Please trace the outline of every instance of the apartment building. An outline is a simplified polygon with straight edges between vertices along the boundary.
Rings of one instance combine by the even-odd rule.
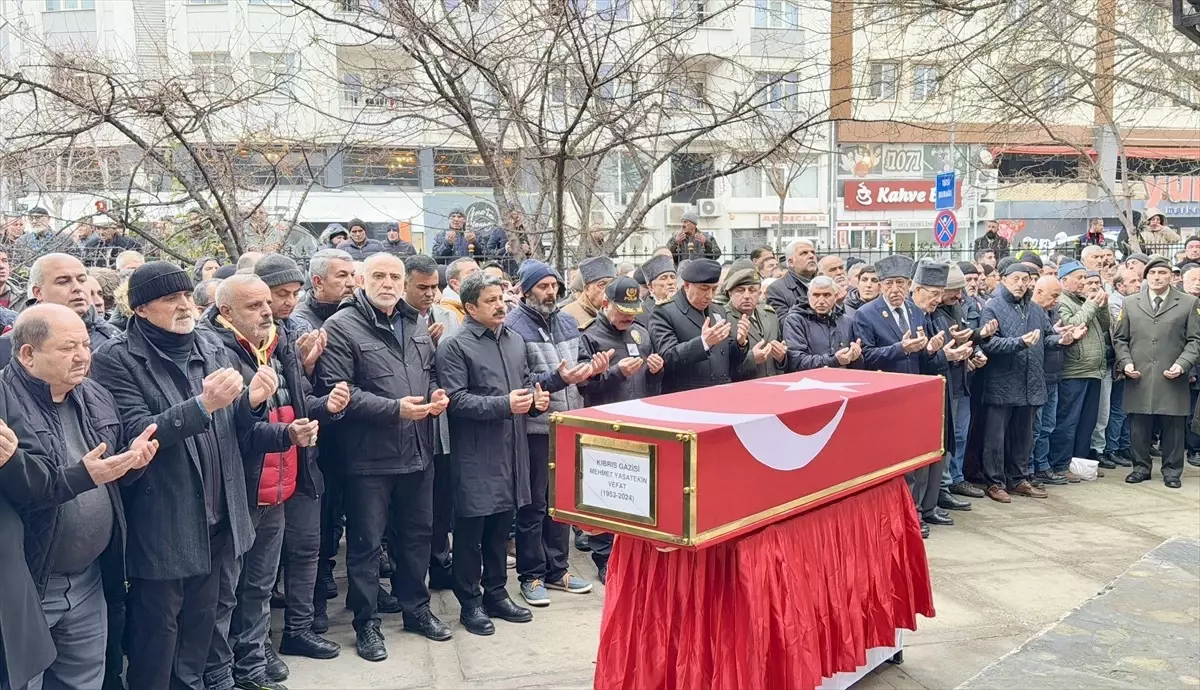
[[[477,145],[439,106],[430,84],[418,86],[422,67],[412,57],[369,38],[369,32],[394,20],[388,0],[91,0],[0,0],[0,14],[8,23],[0,32],[0,59],[5,69],[52,69],[60,58],[99,56],[127,82],[177,83],[196,99],[229,97],[248,89],[254,96],[220,112],[203,144],[225,155],[249,199],[259,194],[270,217],[297,219],[313,228],[358,217],[374,224],[398,222],[417,244],[444,227],[451,208],[463,208],[474,225],[500,224],[490,178]],[[833,180],[828,151],[828,13],[790,0],[715,0],[661,4],[660,0],[551,0],[550,9],[586,13],[610,26],[688,26],[671,40],[670,57],[682,65],[664,89],[663,105],[679,117],[655,121],[648,129],[680,128],[680,118],[703,122],[704,112],[761,90],[754,103],[783,128],[805,116],[811,119],[795,155],[778,156],[726,178],[695,180],[764,149],[773,136],[721,123],[661,159],[650,172],[630,157],[629,146],[615,148],[597,168],[590,201],[571,205],[567,220],[581,226],[612,227],[629,207],[671,192],[647,214],[626,249],[645,253],[664,241],[686,209],[699,212],[702,228],[735,254],[763,243],[827,234]],[[155,174],[128,140],[108,130],[74,142],[71,153],[53,152],[36,166],[0,169],[0,203],[7,211],[43,204],[66,220],[90,215],[96,200],[136,196],[157,214],[182,213],[189,201],[172,175]],[[519,16],[516,6],[488,0],[430,0],[428,20],[466,35],[505,30],[498,13]],[[543,88],[549,111],[574,106],[578,86],[567,72]],[[496,103],[498,98],[485,79],[464,83],[473,103]],[[640,87],[622,77],[603,87],[614,103]],[[428,109],[414,110],[414,88],[430,99]],[[654,24],[645,18],[666,11],[674,24]],[[86,89],[88,81],[68,66],[63,73]],[[500,128],[500,109],[494,119],[478,118],[485,128]],[[652,134],[638,133],[638,142],[655,142]],[[536,180],[522,191],[537,196]]]

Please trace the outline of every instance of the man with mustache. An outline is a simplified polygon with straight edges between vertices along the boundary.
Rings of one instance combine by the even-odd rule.
[[[388,658],[378,616],[380,544],[386,534],[392,563],[392,594],[399,600],[405,630],[439,641],[449,640],[452,631],[431,612],[425,579],[429,564],[433,515],[433,457],[435,449],[435,418],[444,412],[450,400],[440,386],[434,359],[435,346],[426,319],[405,300],[405,266],[400,257],[378,252],[364,262],[364,284],[324,324],[329,340],[316,368],[317,391],[330,394],[343,382],[350,383],[351,396],[335,440],[346,474],[345,501],[347,532],[348,605],[353,609],[357,654],[372,662]]]
[[[766,302],[779,314],[786,315],[795,304],[807,301],[808,284],[818,271],[815,248],[812,240],[798,239],[789,244],[786,252],[789,270],[783,278],[772,283],[767,290]]]
[[[214,688],[203,676],[214,635],[223,585],[227,601],[232,584],[221,574],[250,548],[253,538],[245,476],[247,464],[242,453],[282,452],[293,445],[287,434],[266,423],[264,402],[275,392],[274,376],[259,371],[247,387],[224,347],[212,333],[197,330],[191,277],[176,265],[155,261],[139,267],[129,279],[129,304],[134,313],[127,328],[93,354],[92,376],[113,395],[127,436],[135,437],[152,424],[157,425],[158,458],[138,476],[123,482],[128,534],[126,559],[129,582],[128,609],[128,685],[132,688]]]
[[[455,468],[455,512],[453,570],[456,596],[461,606],[460,621],[471,634],[490,635],[495,631],[492,617],[520,624],[533,620],[531,611],[514,603],[505,590],[507,576],[505,543],[515,510],[530,503],[528,419],[549,410],[551,394],[542,390],[528,364],[525,340],[508,326],[500,279],[476,272],[462,280],[460,293],[466,316],[462,329],[439,344],[435,365],[450,401],[450,423],[456,434],[450,449],[451,463]]]

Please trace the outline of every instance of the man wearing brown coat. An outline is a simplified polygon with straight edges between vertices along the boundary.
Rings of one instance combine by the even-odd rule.
[[[1155,255],[1145,267],[1143,290],[1126,298],[1113,337],[1117,369],[1125,375],[1123,408],[1131,419],[1131,442],[1135,468],[1126,478],[1127,483],[1138,483],[1151,478],[1152,462],[1150,451],[1156,422],[1161,432],[1163,483],[1170,488],[1179,488],[1184,456],[1185,428],[1190,405],[1188,373],[1200,359],[1200,300],[1171,287],[1172,270],[1167,259]]]

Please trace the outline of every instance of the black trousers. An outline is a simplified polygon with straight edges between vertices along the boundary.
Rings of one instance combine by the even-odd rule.
[[[433,517],[429,569],[430,580],[445,584],[452,583],[453,577],[449,536],[454,524],[454,490],[450,468],[450,457],[447,453],[434,456]]]
[[[343,533],[344,521],[344,502],[345,476],[340,467],[330,467],[323,470],[326,492],[321,496],[320,541],[320,567],[332,571]]]
[[[108,632],[103,690],[122,690],[125,686],[122,679],[125,662],[126,602],[127,590],[124,582],[109,583],[106,579],[104,583],[107,614]]]
[[[1149,451],[1155,436],[1155,424],[1161,432],[1160,447],[1162,454],[1162,475],[1164,479],[1177,479],[1181,477],[1184,462],[1185,436],[1188,418],[1181,416],[1130,414],[1130,431],[1134,470],[1139,469],[1149,473],[1153,471],[1153,461]]]
[[[507,536],[514,512],[509,510],[503,512],[481,517],[456,517],[454,529],[454,557],[452,566],[455,583],[455,593],[463,609],[494,603],[509,598],[505,588],[507,575],[506,550]]]
[[[599,534],[592,534],[588,536],[592,559],[598,570],[607,565],[611,552],[614,535],[611,533],[601,533]]]
[[[557,582],[567,573],[571,533],[569,525],[554,521],[548,514],[549,444],[547,435],[528,434],[530,492],[531,502],[517,510],[516,552],[517,568],[520,582],[530,582],[536,579]]]
[[[984,443],[982,460],[984,477],[988,485],[1014,486],[1025,479],[1033,441],[1033,417],[1038,408],[1031,406],[997,406],[987,405],[985,409]]]
[[[354,626],[356,630],[371,621],[378,621],[377,603],[379,586],[379,565],[382,538],[386,535],[393,568],[391,594],[397,598],[404,614],[413,614],[429,605],[429,593],[425,581],[428,568],[433,515],[432,511],[434,470],[431,463],[424,471],[390,475],[354,475],[346,477],[346,494],[347,566],[349,589],[347,602],[354,611]]]
[[[933,464],[922,467],[905,475],[906,482],[912,495],[917,513],[922,516],[932,513],[937,507],[937,500],[939,495],[942,477],[946,462],[945,456],[940,460]]]
[[[964,479],[971,482],[984,483],[982,459],[983,455],[985,420],[985,407],[983,403],[984,393],[982,385],[976,385],[971,394],[970,426],[969,428],[963,466]]]
[[[129,637],[129,661],[127,680],[130,688],[204,690],[203,677],[215,626],[220,578],[227,563],[235,560],[232,536],[229,526],[225,524],[210,540],[211,569],[207,574],[184,579],[170,580],[131,579],[127,604],[127,622]]]
[[[283,633],[285,637],[299,634],[311,628],[314,612],[313,593],[317,576],[321,536],[322,503],[320,498],[315,499],[298,492],[285,502],[285,523],[283,547],[281,556],[284,573],[283,580],[286,604]]]

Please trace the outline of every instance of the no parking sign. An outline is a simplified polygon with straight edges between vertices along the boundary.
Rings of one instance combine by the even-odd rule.
[[[954,243],[957,233],[957,220],[956,216],[952,210],[944,210],[939,212],[935,218],[933,231],[935,240],[940,247],[945,248],[949,247]]]

